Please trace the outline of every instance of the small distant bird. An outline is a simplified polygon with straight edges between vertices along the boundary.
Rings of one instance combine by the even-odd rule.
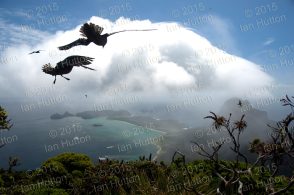
[[[108,33],[101,35],[102,32],[104,28],[99,26],[92,23],[85,23],[80,29],[81,35],[87,38],[80,38],[75,41],[72,42],[72,43],[62,46],[58,47],[60,51],[61,50],[67,50],[75,46],[82,45],[86,46],[90,44],[91,42],[95,43],[95,44],[103,47],[106,45],[108,37],[117,33],[129,31],[150,31],[155,30],[157,29],[153,29],[133,30],[123,30],[115,32],[109,33]]]
[[[86,99],[87,98],[87,94],[85,94]]]
[[[83,56],[74,55],[68,57],[62,61],[58,62],[54,68],[52,67],[50,63],[46,64],[42,67],[43,72],[44,72],[53,76],[55,76],[55,78],[53,84],[55,84],[56,80],[56,76],[59,75],[67,80],[71,80],[70,79],[63,76],[63,74],[67,74],[71,72],[74,66],[80,66],[87,69],[94,70],[96,70],[85,66],[86,65],[90,65],[94,58]]]
[[[240,99],[237,105],[239,105],[241,108],[243,105]]]
[[[40,51],[45,51],[43,50],[36,50],[38,51],[34,51],[30,53],[29,54],[29,55],[35,53],[40,53]]]

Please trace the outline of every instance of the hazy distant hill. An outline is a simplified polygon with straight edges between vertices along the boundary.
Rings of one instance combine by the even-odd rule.
[[[175,120],[157,119],[147,116],[135,116],[127,111],[123,110],[116,111],[112,110],[106,110],[102,111],[85,111],[73,115],[67,112],[65,114],[61,115],[56,114],[51,116],[59,119],[64,117],[75,116],[85,119],[89,119],[99,117],[106,117],[109,119],[123,121],[140,126],[146,127],[163,131],[168,133],[165,136],[165,141],[162,147],[162,151],[158,158],[161,160],[170,161],[172,154],[177,150],[179,150],[187,155],[187,160],[195,159],[195,157],[200,157],[197,153],[198,151],[194,144],[190,141],[195,141],[203,145],[206,149],[210,149],[218,141],[225,140],[224,148],[220,153],[224,159],[231,159],[231,152],[227,150],[231,142],[225,130],[217,131],[211,126],[201,126],[193,128],[186,128],[186,125]],[[268,124],[274,124],[275,122],[269,119],[266,112],[250,107],[250,109],[246,109],[237,105],[240,99],[232,98],[225,102],[219,111],[213,111],[218,115],[222,115],[227,118],[231,112],[232,114],[232,122],[240,119],[243,114],[245,114],[245,119],[247,122],[247,127],[241,135],[241,149],[245,154],[249,155],[249,159],[253,158],[252,155],[248,151],[248,144],[255,138],[268,139],[271,132],[267,125]],[[243,106],[249,105],[249,101],[242,101]],[[207,113],[202,116],[204,117],[210,114],[208,110]]]
[[[54,120],[58,119],[62,119],[68,117],[77,116],[75,117],[80,117],[84,119],[89,119],[99,117],[127,117],[132,115],[127,111],[123,110],[116,111],[110,110],[104,110],[102,111],[88,111],[80,112],[76,114],[75,115],[68,112],[66,112],[63,114],[59,114],[57,113],[50,116],[50,118]]]
[[[231,142],[226,131],[223,130],[219,131],[215,130],[211,124],[211,126],[192,128],[185,130],[174,132],[166,136],[166,141],[161,149],[165,152],[158,156],[160,160],[170,160],[172,154],[177,150],[179,150],[185,154],[186,154],[188,160],[196,159],[194,157],[203,158],[197,154],[200,149],[195,146],[196,145],[191,143],[191,140],[204,145],[203,146],[211,152],[211,146],[213,146],[216,142],[221,140],[225,141],[224,147],[220,154],[223,158],[227,159],[231,159],[232,153],[228,147]],[[229,113],[232,113],[231,121],[233,122],[240,119],[243,114],[245,114],[245,118],[244,118],[247,122],[247,127],[241,135],[241,149],[245,154],[249,155],[249,160],[254,158],[252,154],[250,154],[248,150],[249,144],[254,138],[260,138],[264,140],[268,139],[271,132],[267,124],[275,124],[275,122],[269,119],[266,112],[252,108],[246,112],[242,112],[241,107],[237,105],[239,100],[238,98],[233,98],[226,101],[221,108],[220,111],[213,111],[218,115],[222,115],[228,119]],[[208,111],[203,117],[211,114]],[[244,101],[244,103],[249,103],[248,101]],[[205,120],[210,120],[208,119],[202,119]]]
[[[50,117],[52,120],[63,119],[63,118],[75,116],[75,115],[68,112],[63,113],[65,114],[60,114],[56,113],[50,116]]]
[[[60,119],[74,116],[79,117],[85,119],[90,119],[100,117],[107,117],[107,119],[114,120],[124,121],[132,124],[144,127],[163,131],[168,132],[173,131],[177,131],[186,127],[186,125],[175,120],[163,120],[157,119],[147,116],[135,116],[133,115],[129,112],[125,110],[121,110],[117,111],[113,110],[105,110],[101,111],[88,111],[80,112],[74,115],[67,112],[66,111],[63,115],[61,114],[55,114],[51,115],[50,119]]]

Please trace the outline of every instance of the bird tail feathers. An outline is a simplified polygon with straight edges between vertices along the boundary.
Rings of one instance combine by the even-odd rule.
[[[88,38],[89,39],[91,39],[91,37],[94,37],[101,34],[103,30],[103,28],[99,26],[92,23],[88,24],[89,23],[85,23],[80,29],[80,31],[81,35]]]

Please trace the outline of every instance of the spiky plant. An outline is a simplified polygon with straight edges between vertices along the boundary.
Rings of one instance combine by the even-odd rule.
[[[213,123],[216,129],[218,129],[222,126],[226,124],[227,120],[225,117],[221,116],[217,116],[214,112],[209,112],[213,115],[204,117],[204,119],[209,118],[215,121],[213,122],[215,123]]]
[[[247,126],[247,122],[243,120],[245,116],[246,115],[242,115],[242,116],[240,120],[235,122],[234,124],[236,129],[240,130],[238,131],[243,131]]]

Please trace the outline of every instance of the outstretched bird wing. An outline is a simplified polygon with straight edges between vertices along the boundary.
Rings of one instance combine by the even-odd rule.
[[[92,42],[89,40],[84,38],[81,38],[77,39],[78,40],[72,42],[72,43],[62,46],[58,47],[60,51],[61,50],[67,50],[73,47],[80,45],[84,45],[86,46],[90,44]]]
[[[101,35],[102,32],[104,28],[98,25],[96,25],[92,23],[88,24],[89,23],[85,23],[80,29],[81,35],[88,38],[89,40],[93,40],[94,39],[98,36]]]
[[[91,64],[94,58],[89,57],[85,56],[73,55],[74,56],[70,56],[66,58],[62,61],[58,62],[57,64],[58,68],[60,65],[60,67],[73,66],[80,66],[87,65]]]
[[[140,30],[123,30],[110,33],[108,33],[108,36],[110,36],[114,34],[123,32],[134,31],[149,31],[158,30],[156,29],[144,29]]]

